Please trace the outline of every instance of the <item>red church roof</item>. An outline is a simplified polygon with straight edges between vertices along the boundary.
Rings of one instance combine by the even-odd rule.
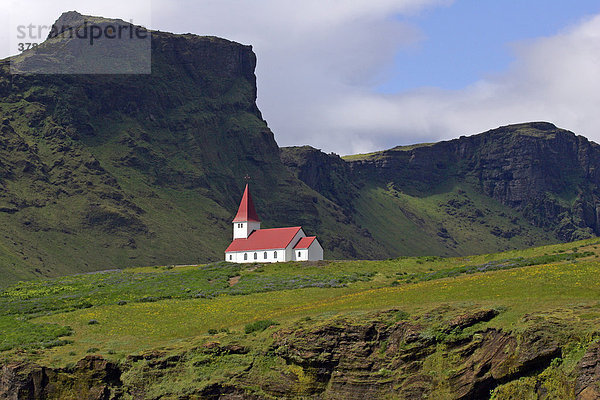
[[[224,252],[250,251],[254,251],[276,249],[284,249],[289,245],[296,235],[301,229],[301,227],[291,227],[287,228],[263,229],[252,232],[247,239],[235,239]]]
[[[300,240],[296,245],[294,248],[295,249],[308,249],[312,243],[316,240],[316,236],[312,236],[310,237],[305,237],[301,239]]]
[[[245,190],[237,213],[233,221],[234,222],[243,222],[247,221],[260,222],[260,219],[257,214],[254,206],[251,194],[250,195],[248,184],[246,184]]]

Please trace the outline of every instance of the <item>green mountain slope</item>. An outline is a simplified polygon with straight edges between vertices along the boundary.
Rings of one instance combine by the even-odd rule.
[[[265,227],[303,225],[307,232],[318,234],[326,248],[328,257],[382,257],[386,251],[346,217],[339,206],[326,199],[294,177],[281,163],[278,146],[256,106],[255,56],[250,47],[217,38],[152,32],[152,75],[10,75],[10,59],[0,62],[0,222],[4,229],[0,241],[2,284],[24,278],[136,265],[183,264],[220,259],[231,237],[231,220],[240,199],[246,173],[251,176],[254,197]],[[55,37],[44,48],[44,52],[64,43]]]

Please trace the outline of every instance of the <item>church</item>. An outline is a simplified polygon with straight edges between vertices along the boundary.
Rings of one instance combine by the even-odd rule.
[[[260,229],[261,222],[256,212],[250,192],[247,184],[237,213],[233,221],[233,241],[225,251],[225,260],[230,262],[241,263],[261,262],[312,261],[323,260],[323,249],[315,236],[306,236],[301,226],[269,229]]]

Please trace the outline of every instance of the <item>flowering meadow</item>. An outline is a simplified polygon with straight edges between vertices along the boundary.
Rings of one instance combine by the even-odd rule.
[[[124,358],[133,353],[160,348],[178,348],[196,345],[216,335],[257,335],[252,326],[275,326],[288,324],[301,319],[394,308],[417,314],[446,305],[484,305],[506,310],[493,322],[504,329],[518,329],[520,319],[533,307],[539,312],[553,313],[563,309],[562,317],[577,321],[582,335],[589,331],[600,316],[600,241],[592,240],[503,253],[456,258],[424,257],[406,257],[381,261],[326,261],[311,263],[247,264],[216,263],[196,266],[161,266],[107,271],[18,283],[0,292],[0,357],[9,358],[20,357],[41,360],[51,365],[65,365],[93,352],[108,358]]]

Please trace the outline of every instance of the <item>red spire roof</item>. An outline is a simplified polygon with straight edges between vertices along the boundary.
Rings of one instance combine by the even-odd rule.
[[[257,215],[249,189],[248,184],[246,184],[245,190],[237,213],[233,221],[234,222],[245,222],[247,221],[260,222],[260,218]]]

